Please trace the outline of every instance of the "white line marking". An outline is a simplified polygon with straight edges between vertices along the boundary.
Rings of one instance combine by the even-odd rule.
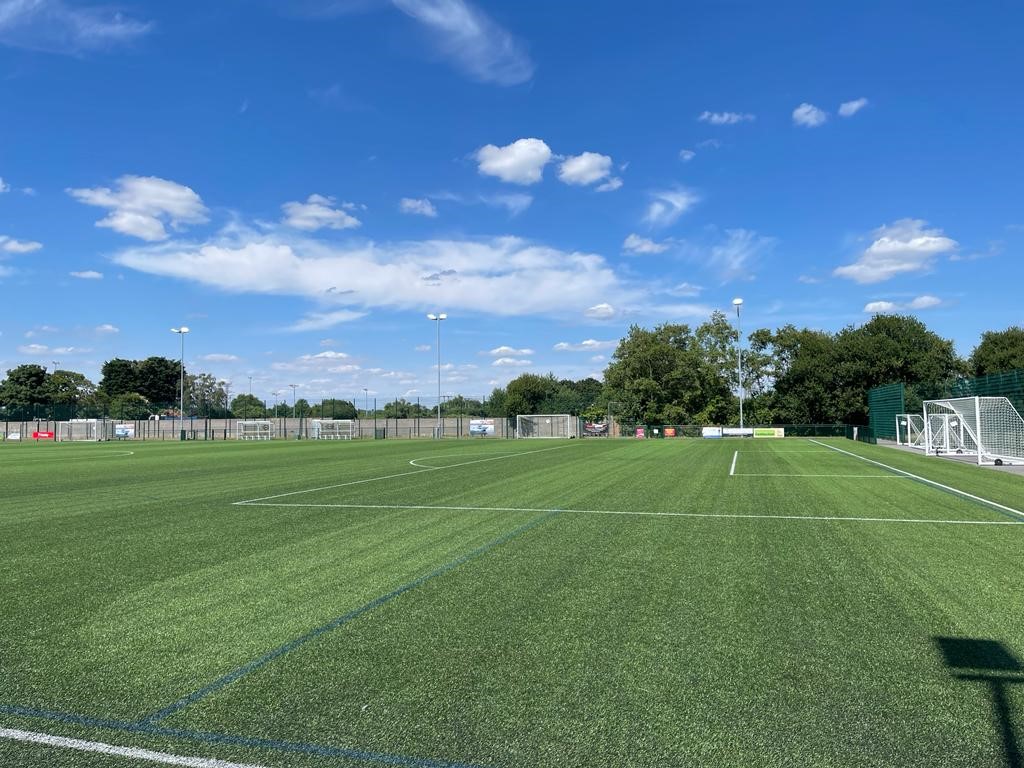
[[[82,751],[179,766],[186,766],[190,768],[262,768],[262,766],[223,761],[217,759],[181,756],[138,748],[123,747],[99,742],[94,742],[14,729],[0,729],[0,738]]]
[[[420,469],[383,476],[357,480],[320,487],[301,490],[241,501],[233,502],[233,505],[247,505],[284,497],[334,489],[349,486],[413,475],[422,473],[450,469],[485,462],[562,449],[569,447],[573,444],[508,454],[490,458],[474,460],[441,467],[425,467]]]
[[[837,447],[811,440],[813,442],[843,454],[871,463],[889,470],[936,487],[953,494],[965,497],[1019,516],[1024,518],[1024,512],[958,489],[891,466],[880,462]]]
[[[740,477],[783,477],[792,478],[796,477],[817,478],[838,478],[877,479],[910,479],[896,475],[873,474],[865,475],[837,474],[812,474],[790,473],[737,473],[733,476]]]
[[[900,523],[925,523],[963,525],[1002,525],[1017,526],[1023,523],[1010,520],[989,521],[934,519],[791,515],[711,513],[661,512],[597,510],[562,508],[536,508],[490,507],[436,505],[333,504],[270,503],[252,502],[250,506],[313,508],[404,510],[465,511],[544,513],[558,512],[597,515],[610,515],[731,519],[750,519],[869,522]]]
[[[739,452],[735,450],[730,470],[730,476],[735,476],[735,469]]]
[[[56,454],[37,454],[17,456],[16,458],[20,460],[29,459],[51,459],[58,458],[63,461],[75,459],[88,459],[134,455],[135,451],[122,451],[110,452],[112,451],[101,452],[97,451],[94,455],[87,455],[83,453],[78,453],[74,455],[70,455],[60,456]],[[11,456],[12,461],[16,456]]]
[[[422,457],[418,457],[408,461],[410,465],[423,468],[438,469],[445,468],[417,463],[426,460],[436,458],[448,458],[453,456],[457,458],[465,456],[482,455],[488,456],[494,458],[502,458],[517,455],[516,453],[495,454],[488,452],[481,452],[465,453],[458,452],[447,454],[438,454]]]

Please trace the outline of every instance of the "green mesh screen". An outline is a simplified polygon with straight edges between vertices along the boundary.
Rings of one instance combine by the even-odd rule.
[[[905,412],[904,384],[900,383],[894,383],[873,388],[868,391],[869,425],[874,438],[896,439],[896,416]]]
[[[1019,413],[1024,414],[1024,368],[1011,371],[989,375],[972,379],[966,379],[955,382],[951,387],[950,396],[955,397],[975,396],[1006,397],[1012,403]]]

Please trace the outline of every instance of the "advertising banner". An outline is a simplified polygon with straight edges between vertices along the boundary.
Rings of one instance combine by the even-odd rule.
[[[668,438],[677,437],[677,431],[675,427],[664,427],[664,437]]]
[[[785,437],[785,429],[780,427],[781,428],[754,428],[754,438],[781,438]]]
[[[723,435],[721,427],[702,427],[702,438],[711,439],[715,439],[722,438]]]
[[[609,435],[609,425],[606,423],[584,423],[584,436],[589,437],[604,437]]]
[[[54,439],[55,433],[51,431],[35,431],[32,433],[32,437],[37,440],[42,439]]]
[[[471,419],[468,433],[472,436],[493,436],[495,433],[495,419]]]
[[[635,437],[639,439],[644,439],[646,436],[646,431],[644,427],[635,427]]]
[[[117,424],[114,428],[114,437],[120,439],[130,439],[135,437],[135,426],[130,424]]]
[[[727,427],[722,428],[722,435],[725,437],[752,437],[755,431],[751,428]]]

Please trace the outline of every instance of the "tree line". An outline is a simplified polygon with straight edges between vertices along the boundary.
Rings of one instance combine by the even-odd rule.
[[[867,423],[867,390],[882,384],[901,382],[907,385],[907,409],[918,411],[922,400],[940,396],[957,379],[1024,368],[1024,327],[985,332],[967,359],[957,355],[952,341],[941,338],[913,316],[879,314],[859,327],[849,326],[835,333],[792,326],[752,331],[744,340],[742,369],[745,419],[749,424]],[[597,422],[612,415],[622,421],[668,424],[726,424],[738,422],[737,331],[723,312],[715,312],[701,325],[665,323],[650,329],[633,325],[619,343],[604,373],[604,381],[559,379],[552,375],[522,374],[482,400],[457,396],[442,402],[442,416],[507,417],[530,413],[571,413]],[[115,358],[103,364],[99,385],[75,371],[25,364],[9,370],[0,385],[0,421],[40,417],[49,408],[53,418],[107,417],[129,419],[179,415],[180,362],[160,356],[139,360]],[[294,416],[316,418],[432,418],[438,410],[398,397],[372,412],[360,411],[351,400],[327,399],[312,405],[304,398],[270,405],[247,392],[230,398],[228,384],[207,373],[185,373],[184,415],[217,418],[261,418]]]

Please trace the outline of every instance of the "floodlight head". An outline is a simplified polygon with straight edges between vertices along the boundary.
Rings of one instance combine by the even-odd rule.
[[[438,315],[438,319],[441,320],[445,320],[447,319],[447,315],[446,313],[442,313]]]
[[[427,318],[430,320],[437,320],[438,316],[433,313],[429,313],[428,315],[427,313]]]
[[[737,307],[741,306],[743,303],[743,299],[738,297],[732,300],[732,304]]]
[[[173,333],[183,334],[188,333],[190,329],[185,326],[178,328],[174,328],[170,329]]]

